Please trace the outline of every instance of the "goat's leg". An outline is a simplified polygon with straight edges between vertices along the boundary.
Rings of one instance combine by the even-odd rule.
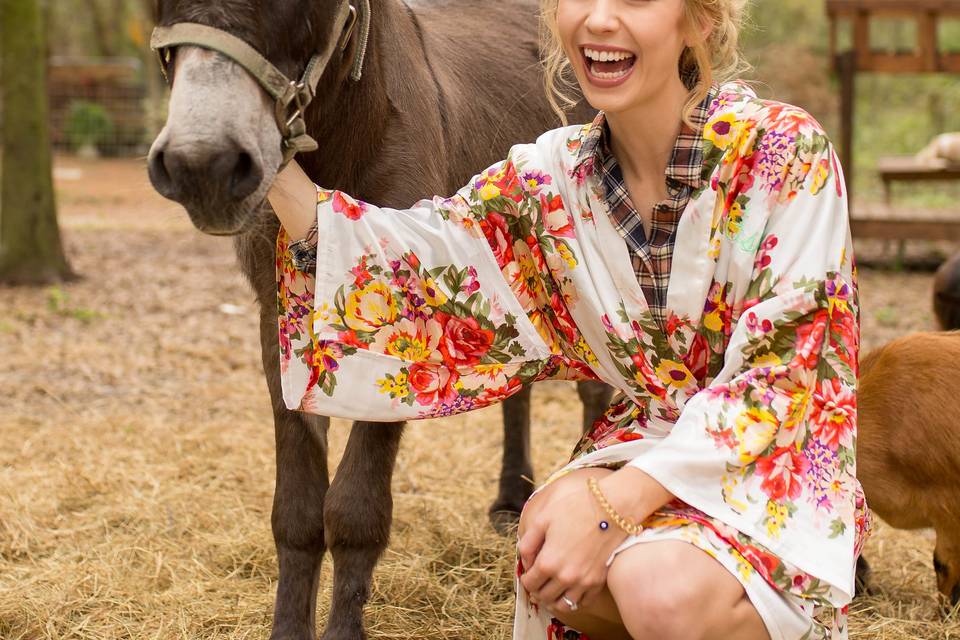
[[[945,611],[953,609],[960,601],[960,523],[951,522],[947,524],[938,521],[935,525],[937,537],[933,560],[941,602]]]
[[[530,409],[531,387],[528,386],[502,403],[503,427],[504,434],[502,464],[499,482],[499,493],[489,510],[490,521],[498,532],[505,534],[516,527],[523,507],[533,490],[533,472],[530,445]]]
[[[583,405],[583,414],[582,433],[587,434],[598,419],[603,416],[610,403],[613,393],[613,388],[604,383],[596,381],[583,381],[577,383],[577,390]]]
[[[322,640],[361,640],[366,638],[363,626],[363,608],[369,597],[373,571],[388,543],[392,516],[391,480],[404,423],[384,423],[355,422],[343,456],[327,495],[324,511],[326,539],[334,561],[334,579],[331,609]]]

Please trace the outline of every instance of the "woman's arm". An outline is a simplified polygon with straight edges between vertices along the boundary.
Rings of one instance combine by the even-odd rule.
[[[447,415],[479,408],[506,398],[535,380],[596,378],[577,350],[580,342],[545,260],[548,254],[570,248],[570,238],[554,238],[545,230],[541,208],[545,202],[555,208],[560,201],[551,180],[521,180],[519,171],[543,164],[533,144],[513,148],[508,159],[485,170],[452,197],[425,199],[406,209],[390,209],[359,201],[342,192],[318,189],[292,164],[269,197],[283,223],[277,247],[281,368],[284,396],[287,407],[328,416],[391,421]],[[300,254],[306,243],[290,241],[304,236],[319,241],[312,259]]]
[[[277,176],[267,196],[269,201],[286,232],[294,240],[304,238],[316,222],[316,214],[317,196],[316,187],[297,162],[293,160]]]

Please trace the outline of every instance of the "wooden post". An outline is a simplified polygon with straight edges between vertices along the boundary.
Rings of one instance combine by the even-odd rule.
[[[854,183],[854,129],[855,107],[855,80],[857,64],[857,53],[854,49],[837,55],[836,66],[841,86],[840,143],[840,149],[841,163],[844,171],[846,191],[851,211],[853,207],[853,198],[852,187]]]
[[[917,29],[919,44],[919,52],[925,72],[937,72],[942,70],[940,62],[939,51],[937,23],[937,14],[931,11],[927,11],[920,15],[917,22]]]
[[[872,63],[872,49],[870,39],[870,15],[867,11],[861,10],[855,14],[853,22],[853,50],[855,53],[854,68],[858,67],[862,69],[870,68]]]

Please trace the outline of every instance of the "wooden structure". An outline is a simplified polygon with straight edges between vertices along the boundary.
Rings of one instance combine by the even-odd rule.
[[[950,72],[960,73],[960,52],[945,52],[940,50],[938,39],[938,24],[942,18],[960,18],[960,0],[827,0],[827,11],[831,19],[830,42],[831,55],[837,61],[838,49],[837,26],[841,20],[850,20],[853,30],[853,52],[857,71],[895,73]],[[915,21],[917,27],[918,41],[914,49],[903,51],[877,51],[872,47],[870,35],[870,21],[874,18],[889,18]]]
[[[892,203],[892,185],[896,182],[939,181],[953,181],[960,180],[960,165],[933,165],[921,163],[911,156],[903,157],[888,157],[879,159],[877,170],[883,184],[885,200],[888,205]]]
[[[960,0],[826,0],[830,24],[830,56],[841,83],[841,133],[840,148],[849,194],[854,172],[854,148],[855,79],[857,73],[960,73],[960,52],[942,51],[938,36],[939,25],[943,19],[960,19]],[[855,235],[891,238],[902,237],[941,239],[947,236],[960,238],[960,218],[952,223],[945,220],[929,221],[889,218],[872,220],[854,217],[853,224]],[[960,170],[925,167],[903,158],[885,159],[878,168],[889,200],[892,181],[936,180],[960,178]],[[917,40],[912,48],[904,50],[878,50],[871,41],[871,22],[874,18],[912,21],[916,27]],[[843,22],[848,23],[852,35],[850,48],[840,52],[838,30]],[[957,230],[945,230],[943,225],[958,224]]]

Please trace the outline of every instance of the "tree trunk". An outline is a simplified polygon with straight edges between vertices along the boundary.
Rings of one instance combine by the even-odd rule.
[[[0,97],[3,101],[3,120],[0,138],[2,153],[0,188],[0,284],[41,284],[61,281],[74,277],[64,255],[57,221],[52,178],[52,157],[49,138],[46,84],[46,50],[38,0],[0,0]]]

